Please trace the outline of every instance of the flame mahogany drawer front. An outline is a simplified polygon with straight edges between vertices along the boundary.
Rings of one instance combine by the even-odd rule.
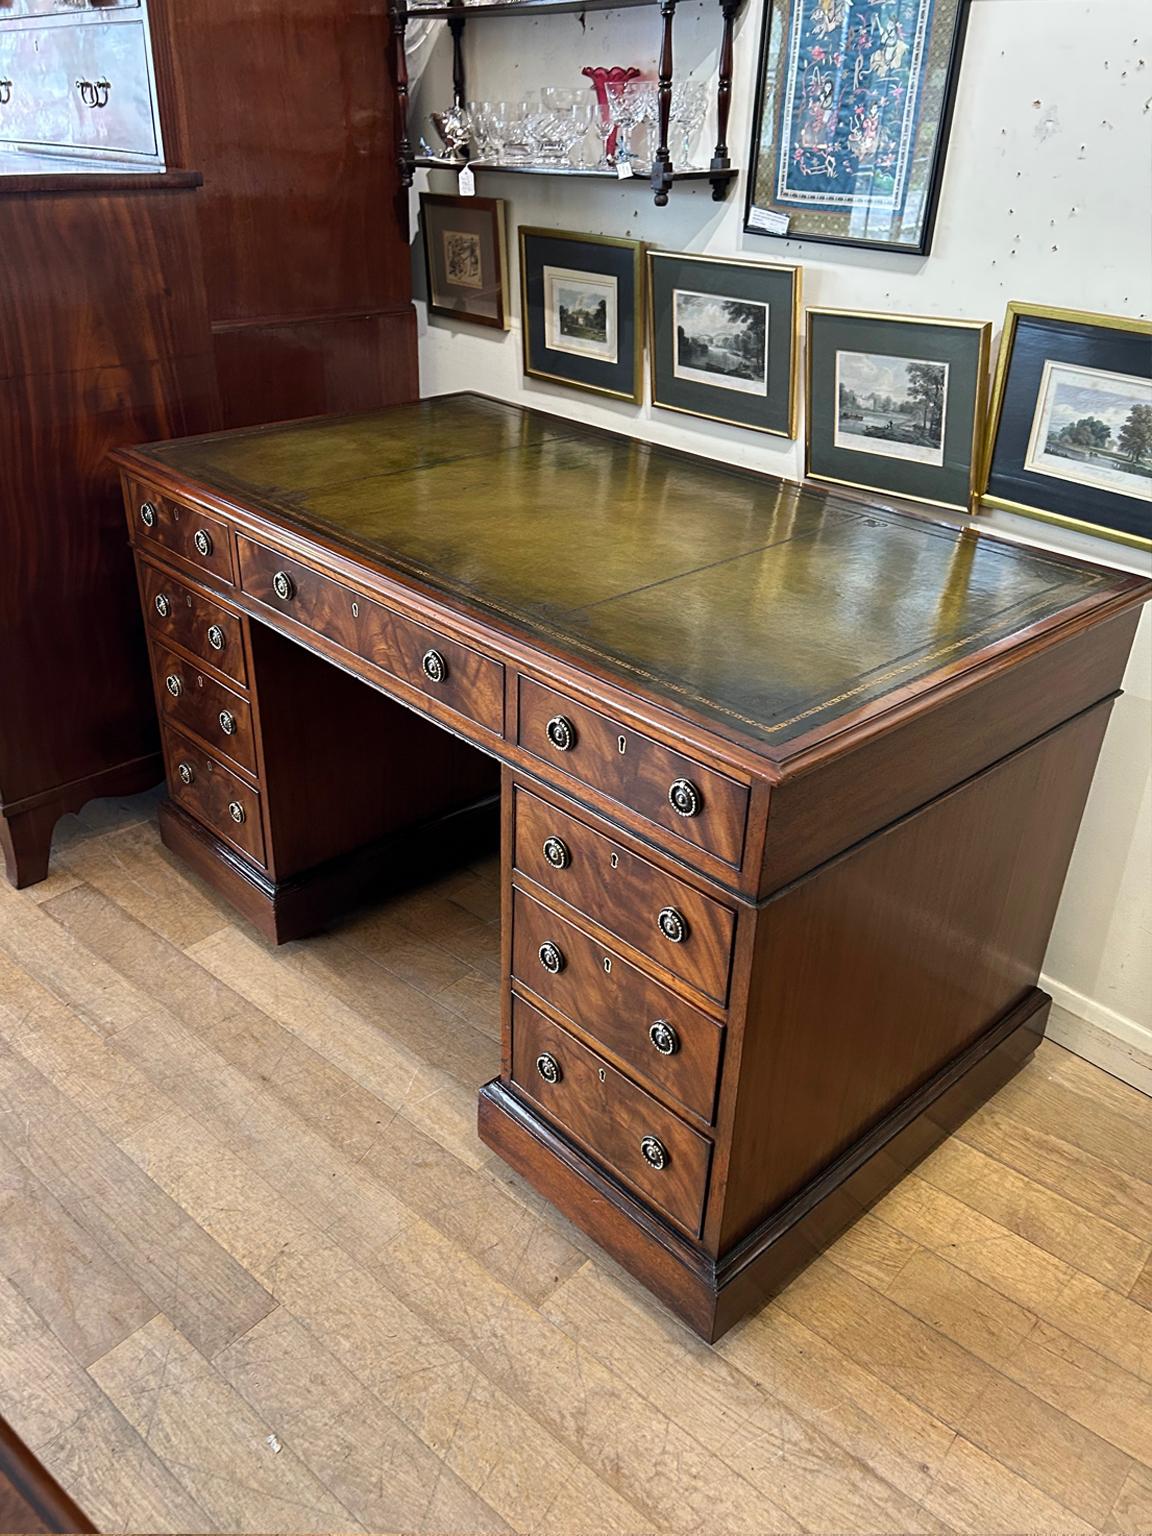
[[[158,546],[176,558],[196,567],[231,585],[234,579],[228,526],[198,510],[187,507],[147,487],[132,482],[128,489],[128,510],[133,533],[143,543]]]
[[[153,661],[158,695],[162,717],[176,728],[192,732],[220,754],[252,773],[256,773],[256,755],[251,709],[246,699],[199,671],[196,666],[153,642]]]
[[[498,735],[503,735],[504,668],[501,663],[355,592],[293,560],[238,537],[241,589],[258,601],[326,637],[394,677]]]
[[[519,679],[519,744],[538,758],[562,770],[687,842],[712,854],[736,869],[741,866],[749,799],[749,788],[659,743],[645,735],[528,678]]]
[[[265,858],[259,794],[211,756],[169,726],[164,726],[163,731],[169,790],[176,802],[242,853],[262,864]]]
[[[145,617],[152,633],[189,651],[241,685],[247,682],[243,640],[243,620],[237,615],[190,590],[173,577],[141,560],[139,566]]]
[[[736,917],[729,909],[522,788],[514,788],[514,864],[520,871],[721,1005],[727,1002]]]
[[[522,891],[513,891],[513,977],[570,1020],[659,1093],[712,1123],[724,1029],[608,948]]]
[[[522,1000],[512,999],[512,1081],[559,1126],[640,1195],[692,1235],[700,1233],[712,1144],[568,1033]]]

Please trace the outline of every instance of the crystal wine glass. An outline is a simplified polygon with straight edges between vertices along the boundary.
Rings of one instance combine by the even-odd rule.
[[[608,99],[613,120],[619,131],[616,158],[617,162],[630,162],[632,158],[631,133],[643,118],[645,107],[645,100],[641,80],[607,84]]]
[[[670,118],[680,131],[682,141],[679,169],[694,169],[692,151],[705,117],[707,106],[707,87],[701,82],[687,79],[674,84]]]

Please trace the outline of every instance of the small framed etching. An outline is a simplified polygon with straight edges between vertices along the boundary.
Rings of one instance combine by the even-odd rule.
[[[1152,548],[1152,322],[1013,303],[1008,307],[998,358],[989,425],[984,491],[986,504],[1069,526],[1143,548]]]
[[[654,251],[649,252],[648,302],[652,399],[655,406],[787,437],[796,435],[796,367],[801,275],[799,266],[772,266],[739,260]]]
[[[875,490],[967,512],[974,509],[987,391],[991,325],[984,322],[813,309],[807,312],[808,338],[806,469],[811,478]]]
[[[427,278],[429,312],[489,327],[508,329],[510,322],[504,200],[498,199],[422,193],[420,200]]]
[[[520,242],[524,367],[528,375],[636,402],[640,399],[643,335],[641,302],[643,278],[642,246],[636,241],[546,229],[520,227]]]

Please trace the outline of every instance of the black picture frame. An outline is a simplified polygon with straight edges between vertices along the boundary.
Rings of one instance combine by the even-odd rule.
[[[524,372],[528,376],[637,403],[641,400],[644,339],[643,307],[644,247],[639,241],[546,228],[520,226],[519,240]],[[591,296],[586,302],[605,305],[604,313],[596,317],[589,311],[585,335],[562,333],[572,314],[563,304],[564,283],[585,288]]]
[[[806,429],[806,475],[813,480],[871,490],[966,513],[975,510],[982,462],[991,330],[990,322],[821,309],[807,310]],[[913,441],[912,418],[902,418],[902,405],[841,392],[862,387],[847,366],[859,359],[859,367],[876,371],[884,390],[907,388],[907,383],[894,385],[887,379],[907,379],[906,366],[935,369],[941,379],[930,443]]]
[[[1152,321],[1012,302],[1008,306],[998,356],[988,428],[982,501],[985,505],[1069,527],[1143,549],[1152,549],[1152,448],[1135,460],[1150,492],[1149,499],[1110,489],[1104,481],[1122,482],[1134,472],[1116,467],[1123,454],[1123,405],[1114,413],[1090,405],[1091,394],[1072,395],[1082,419],[1096,421],[1111,434],[1106,442],[1047,451],[1053,433],[1060,436],[1057,391],[1061,385],[1105,386],[1101,399],[1125,400],[1123,388],[1113,390],[1116,379],[1129,379],[1142,386],[1143,410],[1152,409]]]
[[[769,196],[765,186],[776,179],[783,136],[785,88],[793,30],[798,16],[814,14],[813,0],[766,0],[761,28],[744,216],[744,231],[757,235],[867,248],[923,256],[931,252],[971,0],[887,0],[891,6],[923,4],[930,32],[923,50],[925,72],[919,76],[918,107],[903,163],[916,167],[917,183],[908,187],[900,202],[900,218],[892,217],[885,229],[882,214],[872,218],[870,230],[861,231],[862,215],[868,214],[867,199],[847,204],[840,215],[827,208],[803,210],[788,199]],[[830,6],[862,4],[864,0],[827,0]],[[810,77],[803,82],[806,91],[813,87]],[[911,204],[913,217],[904,218]]]
[[[789,438],[796,437],[798,406],[797,368],[802,269],[795,265],[771,265],[738,259],[649,250],[647,282],[651,395],[652,406]],[[711,304],[740,306],[750,318],[746,335],[755,327],[756,369],[760,379],[742,377],[739,365],[727,371],[701,357],[690,367],[676,315],[686,307],[676,301],[685,297],[698,301],[704,319]]]

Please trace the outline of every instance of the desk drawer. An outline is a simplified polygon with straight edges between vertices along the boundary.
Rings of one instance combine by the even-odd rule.
[[[141,561],[139,567],[145,617],[152,633],[191,652],[243,686],[247,676],[243,639],[243,621],[241,617],[190,590],[176,579]]]
[[[742,860],[749,788],[672,750],[631,728],[529,679],[520,678],[518,743],[539,759],[548,762],[684,840],[739,868]]]
[[[154,546],[228,584],[234,584],[228,526],[197,510],[185,507],[149,488],[133,483],[128,487],[128,506],[134,535],[141,544]]]
[[[169,791],[175,801],[227,842],[258,863],[264,863],[264,845],[259,794],[204,751],[166,725],[163,730]]]
[[[501,735],[503,731],[503,665],[475,650],[359,594],[291,559],[241,538],[238,542],[241,586],[247,594],[326,637],[429,698]]]
[[[192,664],[153,642],[153,662],[162,718],[178,729],[192,732],[219,753],[252,773],[257,772],[252,712],[247,700],[204,674]]]
[[[364,659],[483,726],[499,737],[503,735],[504,693],[504,665],[464,645],[376,603],[369,603],[359,650]]]
[[[513,898],[513,976],[652,1086],[710,1123],[713,1116],[723,1035],[722,1027],[572,924],[517,889]],[[560,971],[549,971],[541,957],[541,948],[551,944],[559,953]]]
[[[255,544],[242,536],[237,537],[240,586],[245,593],[274,610],[328,638],[348,651],[355,652],[361,632],[361,620],[366,600],[332,580],[281,554]]]
[[[519,870],[604,927],[723,1006],[727,1000],[736,920],[734,912],[518,786],[514,791],[514,863]]]
[[[695,1237],[700,1231],[712,1144],[574,1038],[521,999],[512,1000],[512,1081],[550,1118],[645,1199]]]

